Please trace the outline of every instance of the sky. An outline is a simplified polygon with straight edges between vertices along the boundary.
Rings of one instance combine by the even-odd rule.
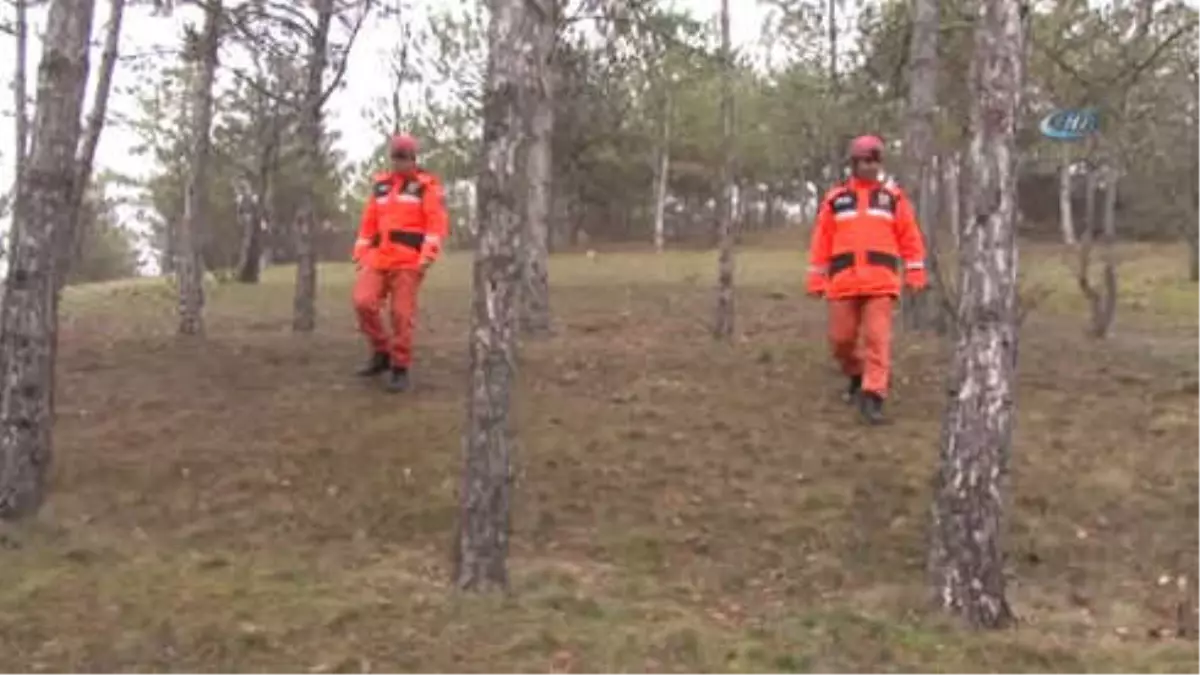
[[[354,47],[343,87],[330,99],[326,123],[340,134],[340,148],[350,160],[359,160],[368,156],[378,141],[364,114],[375,96],[385,93],[379,90],[378,83],[388,81],[387,56],[394,44],[396,29],[393,21],[380,21],[364,26]],[[139,77],[119,63],[114,80],[114,93],[110,101],[110,124],[105,128],[97,154],[97,171],[108,169],[130,176],[145,175],[150,168],[130,151],[138,140],[131,130],[122,126],[118,120],[136,113],[132,97],[118,93],[136,86]],[[144,7],[130,7],[126,16],[121,51],[124,56],[155,54],[178,46],[182,26],[187,19],[196,19],[195,14],[183,11],[171,18],[155,17]],[[758,39],[764,12],[755,0],[732,0],[736,8],[731,17],[731,33],[735,45],[749,45]],[[14,100],[10,86],[4,86],[0,101],[0,185],[11,185],[13,166],[11,124]],[[29,46],[29,89],[31,98],[34,93],[37,63],[41,52],[40,35],[45,13],[38,11],[32,17],[34,24]],[[676,5],[703,19],[715,17],[721,0],[674,0]],[[0,41],[0,80],[7,84],[12,79],[14,41],[10,37]],[[445,0],[412,0],[414,18],[422,20],[433,4],[450,4]],[[107,2],[98,0],[94,34],[99,37],[107,20]],[[142,56],[143,58],[166,60],[171,56]],[[99,60],[98,48],[92,58],[93,67]]]

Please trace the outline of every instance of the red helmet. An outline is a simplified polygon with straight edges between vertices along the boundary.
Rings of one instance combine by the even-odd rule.
[[[881,158],[883,153],[884,145],[883,141],[878,137],[873,135],[864,135],[856,138],[851,142],[849,150],[849,155],[851,159],[856,159],[873,158],[877,160]]]
[[[418,143],[415,137],[406,133],[402,133],[392,136],[390,143],[390,153],[403,153],[415,156],[419,148]]]

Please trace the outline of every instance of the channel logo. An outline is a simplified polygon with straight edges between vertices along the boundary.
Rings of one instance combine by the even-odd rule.
[[[1099,127],[1099,117],[1097,112],[1089,107],[1082,109],[1066,109],[1053,112],[1042,119],[1039,125],[1040,132],[1046,137],[1057,140],[1078,140],[1098,131]]]

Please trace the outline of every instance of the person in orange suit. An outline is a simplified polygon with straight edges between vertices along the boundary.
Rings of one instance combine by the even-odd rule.
[[[851,142],[849,153],[852,175],[847,181],[832,188],[822,199],[812,234],[807,289],[810,295],[827,299],[829,311],[829,339],[834,357],[849,380],[846,399],[857,404],[865,421],[870,424],[884,423],[883,406],[889,387],[893,307],[904,284],[918,291],[926,287],[925,248],[910,200],[899,187],[880,182],[883,142],[876,136],[860,136]]]
[[[389,371],[387,389],[395,393],[408,389],[418,290],[428,268],[439,258],[448,227],[448,218],[444,203],[444,192],[440,179],[417,165],[418,142],[410,134],[397,134],[389,143],[391,170],[374,174],[372,188],[363,211],[358,235],[352,255],[358,269],[353,291],[353,301],[360,329],[366,337],[372,352],[367,364],[357,373],[370,378]],[[381,320],[381,308],[386,298],[393,334],[390,340]]]

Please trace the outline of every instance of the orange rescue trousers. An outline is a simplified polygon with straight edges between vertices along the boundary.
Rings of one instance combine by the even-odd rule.
[[[892,314],[894,298],[886,295],[874,296],[860,296],[829,300],[829,339],[834,356],[847,376],[862,376],[862,391],[885,397],[888,389],[890,370],[890,352],[892,332]]]
[[[353,291],[353,301],[360,328],[375,353],[388,353],[394,368],[407,368],[411,365],[413,335],[418,291],[423,275],[418,269],[395,269],[387,270],[373,269],[364,266],[358,272]],[[388,310],[394,336],[390,343],[381,319],[382,302],[389,297]]]

